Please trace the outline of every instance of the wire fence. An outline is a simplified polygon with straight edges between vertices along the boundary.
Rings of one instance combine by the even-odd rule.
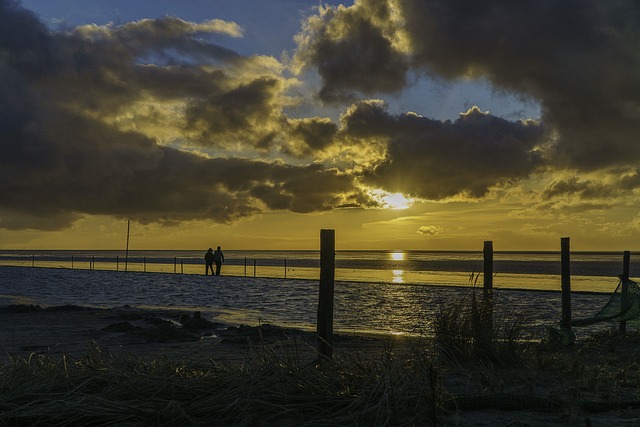
[[[188,257],[159,258],[135,257],[126,258],[118,256],[113,257],[97,256],[52,256],[31,254],[31,256],[12,257],[10,256],[0,257],[0,265],[41,268],[58,268],[90,270],[153,273],[188,274],[204,275],[206,271],[204,261]],[[319,266],[307,265],[288,265],[288,259],[256,259],[243,258],[226,260],[222,267],[222,274],[231,276],[250,277],[264,277],[300,279],[319,278]]]

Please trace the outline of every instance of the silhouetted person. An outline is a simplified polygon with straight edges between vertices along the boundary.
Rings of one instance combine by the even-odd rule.
[[[218,276],[220,275],[221,266],[224,261],[224,256],[220,246],[219,247],[218,245],[216,250],[213,254],[213,259],[216,265],[216,268],[215,275]]]
[[[208,275],[209,269],[211,270],[211,274],[214,275],[213,265],[214,261],[214,256],[213,249],[211,248],[210,247],[204,257],[206,265],[205,274],[206,275]]]

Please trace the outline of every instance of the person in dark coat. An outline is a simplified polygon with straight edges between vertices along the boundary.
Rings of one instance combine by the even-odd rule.
[[[206,264],[205,275],[208,275],[209,269],[211,270],[211,274],[214,275],[213,265],[214,261],[214,256],[213,249],[209,248],[204,258]]]
[[[219,245],[216,250],[213,254],[213,259],[216,265],[215,275],[218,276],[220,275],[221,266],[224,261],[224,255]]]

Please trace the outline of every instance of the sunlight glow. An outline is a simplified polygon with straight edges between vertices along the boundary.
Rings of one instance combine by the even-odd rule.
[[[396,261],[401,261],[405,260],[405,253],[401,251],[396,251],[398,252],[394,252],[390,253],[390,259]]]
[[[393,270],[392,272],[393,274],[392,283],[404,283],[404,277],[403,279],[404,274],[404,270]]]
[[[407,198],[401,193],[393,193],[386,196],[382,197],[382,199],[389,208],[394,209],[402,210],[411,207],[413,200]]]
[[[375,200],[377,200],[383,208],[400,210],[405,209],[411,207],[415,200],[414,199],[405,197],[402,193],[390,193],[383,190],[377,189],[375,190],[369,190],[369,192]]]

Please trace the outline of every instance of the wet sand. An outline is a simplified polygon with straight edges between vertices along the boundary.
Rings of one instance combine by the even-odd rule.
[[[123,307],[105,309],[82,307],[73,305],[44,307],[36,305],[0,305],[0,338],[4,359],[11,357],[29,357],[31,353],[63,354],[74,357],[80,357],[93,347],[116,355],[125,354],[148,358],[161,357],[173,360],[213,361],[230,363],[241,362],[254,353],[267,350],[311,360],[317,358],[317,338],[314,332],[268,324],[246,325],[229,325],[199,316],[199,312],[180,310],[158,310]],[[334,351],[366,351],[370,356],[377,351],[381,353],[391,346],[400,344],[406,347],[409,339],[396,338],[385,336],[344,335],[334,335]]]

